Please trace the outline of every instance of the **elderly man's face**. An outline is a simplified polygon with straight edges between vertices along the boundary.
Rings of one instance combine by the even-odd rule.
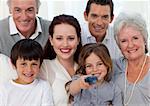
[[[26,37],[26,36],[30,36],[34,31],[36,26],[36,22],[35,20],[37,19],[35,19],[37,11],[38,11],[37,9],[36,0],[11,0],[10,11],[13,17],[13,19],[15,23],[17,28],[22,35]]]

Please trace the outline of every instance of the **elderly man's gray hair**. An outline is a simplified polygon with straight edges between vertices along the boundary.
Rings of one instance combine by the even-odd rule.
[[[35,0],[36,2],[37,7],[37,11],[39,11],[39,8],[41,4],[40,0]],[[7,0],[7,3],[10,10],[11,4],[11,0]]]

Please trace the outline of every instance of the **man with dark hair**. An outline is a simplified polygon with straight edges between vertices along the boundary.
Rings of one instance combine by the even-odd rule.
[[[114,8],[113,1],[111,0],[89,0],[87,3],[85,12],[84,13],[84,17],[88,24],[84,24],[82,27],[82,41],[83,45],[89,43],[101,42],[105,44],[108,48],[111,55],[111,58],[114,59],[119,58],[121,55],[121,53],[114,39],[114,34],[112,28],[110,24],[113,20],[114,16],[113,12]]]

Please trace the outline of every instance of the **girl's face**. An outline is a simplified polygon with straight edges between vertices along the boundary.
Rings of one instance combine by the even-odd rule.
[[[15,66],[18,76],[18,78],[14,81],[21,84],[28,84],[32,83],[39,73],[40,67],[40,59],[38,60],[25,60],[21,58],[18,58],[16,62],[16,68]]]
[[[59,24],[55,26],[54,29],[53,37],[54,38],[50,37],[50,41],[53,47],[55,52],[56,52],[58,58],[64,60],[73,59],[74,54],[77,48],[78,43],[79,45],[79,40],[77,36],[76,30],[75,29],[72,25],[66,24]]]
[[[97,76],[98,79],[102,79],[103,80],[107,73],[107,68],[102,61],[96,54],[92,53],[86,58],[85,63],[85,68],[87,76],[89,74],[95,74],[93,75]]]
[[[133,60],[137,59],[145,54],[145,45],[143,37],[140,31],[139,31],[132,27],[124,27],[120,32],[118,36],[119,45],[122,52],[125,57],[129,60]]]

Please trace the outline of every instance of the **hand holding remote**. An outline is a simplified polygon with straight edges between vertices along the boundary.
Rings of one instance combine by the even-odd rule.
[[[96,83],[98,79],[97,78],[96,76],[90,76],[85,78],[85,82],[89,83],[91,85]]]

